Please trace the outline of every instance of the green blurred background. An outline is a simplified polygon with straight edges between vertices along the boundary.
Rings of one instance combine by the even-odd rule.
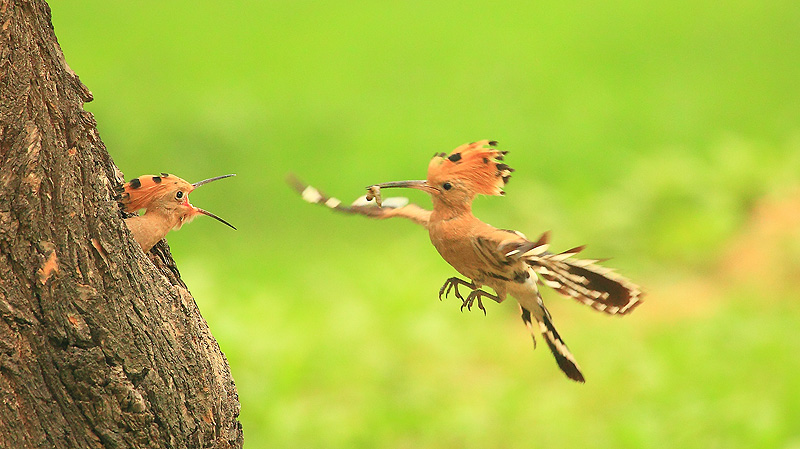
[[[192,201],[238,225],[237,233],[203,217],[167,237],[181,272],[229,360],[241,402],[246,447],[391,448],[583,447],[800,448],[800,194],[800,9],[796,1],[527,2],[452,1],[358,2],[243,2],[171,1],[109,2],[99,1],[52,2],[54,27],[69,64],[95,96],[86,108],[95,114],[103,141],[126,178],[167,171],[193,181],[229,172],[239,175],[193,193]],[[424,177],[430,155],[481,138],[498,140],[516,171],[504,198],[479,198],[475,214],[490,223],[534,235],[552,229],[555,250],[588,243],[587,256],[615,258],[608,263],[646,287],[649,301],[627,318],[606,317],[548,292],[545,296],[557,325],[587,375],[585,386],[566,380],[544,346],[535,351],[513,303],[488,304],[488,314],[459,312],[458,300],[437,301],[438,287],[455,272],[437,256],[424,230],[406,221],[377,222],[340,215],[302,202],[283,180],[289,171],[346,202],[357,197],[369,183]],[[406,192],[412,201],[431,206],[424,193]]]

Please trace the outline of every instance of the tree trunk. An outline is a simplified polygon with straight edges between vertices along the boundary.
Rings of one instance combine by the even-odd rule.
[[[123,179],[100,140],[92,114],[83,110],[83,104],[93,96],[66,64],[52,27],[49,6],[42,0],[0,0],[0,448],[132,447],[136,448],[241,447],[243,439],[238,417],[239,402],[227,362],[182,280],[163,240],[146,256],[132,239],[114,199],[114,189]]]

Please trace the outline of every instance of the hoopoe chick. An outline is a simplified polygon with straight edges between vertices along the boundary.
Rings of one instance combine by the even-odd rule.
[[[510,295],[518,300],[522,318],[534,339],[537,332],[541,333],[562,371],[571,379],[584,383],[584,377],[577,363],[553,324],[551,316],[544,304],[537,284],[547,285],[560,293],[608,314],[626,315],[641,303],[643,295],[639,287],[610,269],[599,266],[596,260],[584,260],[572,258],[584,248],[579,247],[557,254],[548,251],[549,233],[545,233],[535,242],[529,240],[520,232],[495,228],[477,219],[472,213],[472,202],[477,195],[501,195],[513,169],[502,162],[507,152],[495,149],[496,142],[484,140],[458,147],[448,155],[441,153],[435,155],[429,165],[426,180],[382,183],[368,187],[368,193],[349,207],[341,205],[338,200],[325,197],[314,188],[292,180],[293,184],[308,202],[324,204],[340,211],[365,215],[375,218],[405,217],[428,228],[430,239],[440,255],[467,280],[451,276],[439,290],[439,299],[452,292],[469,311],[474,303],[486,313],[481,299],[489,299],[501,303]],[[419,189],[431,194],[433,212],[392,198],[381,201],[381,189],[400,187]],[[460,286],[469,290],[465,298],[460,290]],[[495,293],[484,291],[483,286],[489,286]],[[378,205],[369,205],[373,198]]]
[[[189,194],[198,187],[217,180],[235,176],[231,174],[214,177],[192,184],[176,176],[165,173],[159,175],[144,175],[131,180],[119,189],[117,200],[125,212],[134,213],[145,208],[145,213],[124,220],[137,242],[146,253],[171,230],[177,230],[200,214],[209,216],[236,230],[234,226],[212,213],[197,207],[189,203]]]

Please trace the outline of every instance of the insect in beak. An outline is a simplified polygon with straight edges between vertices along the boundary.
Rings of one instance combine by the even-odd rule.
[[[400,181],[383,183],[370,186],[367,187],[366,201],[370,201],[375,198],[377,206],[381,206],[381,199],[380,188],[411,188],[421,190],[430,193],[437,193],[438,189],[430,185],[424,180],[412,180],[410,181]]]

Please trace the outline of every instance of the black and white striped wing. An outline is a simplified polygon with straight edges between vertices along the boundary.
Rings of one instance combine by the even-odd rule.
[[[300,194],[304,200],[310,203],[324,205],[334,210],[350,214],[361,215],[377,219],[386,219],[396,217],[406,218],[427,228],[431,212],[414,204],[409,204],[407,198],[401,197],[393,197],[384,199],[380,207],[373,201],[367,201],[365,196],[360,197],[348,206],[342,203],[339,199],[326,196],[314,187],[304,183],[295,177],[290,175],[286,181]]]
[[[538,241],[512,248],[507,252],[507,256],[524,260],[540,278],[542,283],[565,295],[604,313],[624,315],[629,313],[643,301],[644,294],[640,287],[611,269],[598,264],[599,260],[579,259],[573,257],[584,249],[583,245],[557,254],[547,251],[549,244],[549,233],[545,233]]]

